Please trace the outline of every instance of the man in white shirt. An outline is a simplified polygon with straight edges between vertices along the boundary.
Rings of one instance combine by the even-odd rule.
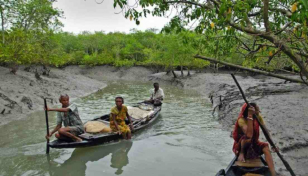
[[[153,83],[154,89],[151,90],[151,96],[150,100],[145,101],[145,102],[153,104],[156,106],[160,106],[161,105],[164,98],[165,97],[163,89],[159,88],[159,84],[158,83],[154,83],[154,85]]]

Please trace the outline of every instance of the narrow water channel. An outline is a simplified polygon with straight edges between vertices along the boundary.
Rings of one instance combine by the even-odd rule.
[[[50,175],[54,176],[65,175],[81,176],[86,175],[90,176],[99,175],[155,176],[159,175],[174,176],[201,175],[206,176],[214,175],[219,170],[226,167],[233,156],[231,149],[233,140],[229,136],[229,132],[222,130],[220,125],[211,114],[211,105],[208,100],[196,92],[165,85],[161,85],[166,95],[161,113],[156,122],[152,125],[134,135],[132,140],[128,141],[121,141],[116,143],[86,148],[74,149],[51,149],[49,157],[45,155],[46,143],[44,136],[46,132],[44,112],[37,112],[23,120],[13,122],[0,128],[0,176],[27,175]],[[107,87],[102,90],[83,98],[78,99],[73,102],[78,105],[81,118],[86,121],[98,116],[109,113],[111,107],[114,106],[114,97],[123,95],[126,105],[131,105],[145,99],[149,98],[149,91],[153,85],[137,82],[133,82],[120,84],[112,81]],[[56,119],[55,113],[49,113],[51,127],[54,127]]]

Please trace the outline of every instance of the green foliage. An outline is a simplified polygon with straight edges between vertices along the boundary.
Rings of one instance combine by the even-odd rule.
[[[228,62],[253,68],[259,68],[269,70],[273,70],[278,68],[293,67],[292,62],[289,62],[285,56],[280,62],[274,60],[270,64],[266,64],[267,57],[258,57],[252,56],[245,59],[238,53],[236,53],[236,47],[237,41],[232,39],[232,37],[222,37],[214,35],[207,37],[203,35],[188,31],[156,34],[150,31],[143,32],[137,31],[131,34],[115,33],[106,34],[102,32],[91,33],[86,32],[76,35],[71,33],[63,32],[53,33],[52,31],[41,33],[31,30],[30,31],[17,30],[9,31],[5,48],[1,46],[0,62],[4,63],[25,64],[43,64],[58,67],[62,67],[68,65],[85,65],[89,66],[106,65],[112,65],[118,67],[139,65],[153,67],[159,69],[171,70],[181,66],[192,69],[201,69],[210,65],[208,61],[193,58],[197,53],[215,57]],[[270,49],[266,48],[259,51],[260,54],[267,55]],[[244,36],[240,37],[244,40]]]
[[[175,11],[173,19],[171,19],[168,25],[164,27],[163,31],[167,33],[180,33],[193,26],[196,33],[203,34],[199,39],[198,53],[213,57],[220,60],[230,61],[232,63],[241,64],[250,67],[272,70],[287,67],[291,67],[302,72],[308,79],[308,46],[308,42],[307,38],[308,32],[308,0],[274,0],[270,1],[256,0],[243,1],[241,0],[230,1],[232,0],[208,1],[199,0],[187,1],[157,0],[140,0],[138,8],[130,6],[128,0],[114,0],[114,7],[118,6],[123,10],[126,18],[134,19],[137,23],[140,18],[148,15],[159,16],[164,16],[171,11]],[[260,52],[260,46],[268,46],[271,48]],[[178,64],[169,58],[170,62]],[[274,55],[272,59],[271,53]],[[275,53],[279,51],[279,54]]]
[[[202,68],[208,65],[206,64],[195,63],[193,57],[197,53],[196,46],[198,36],[194,33],[188,31],[177,34],[175,33],[171,35],[167,34],[157,34],[152,31],[156,30],[150,30],[143,32],[134,30],[132,34],[114,33],[106,34],[102,32],[98,32],[92,33],[86,32],[76,35],[69,33],[58,33],[53,36],[54,41],[57,42],[57,50],[53,50],[59,53],[64,52],[65,57],[59,57],[59,61],[53,60],[49,63],[55,66],[61,66],[69,64],[79,64],[91,66],[102,65],[112,65],[118,67],[139,65],[170,69],[174,69],[174,67],[181,66]],[[200,62],[204,63],[208,62]]]
[[[56,29],[62,26],[58,19],[62,16],[62,12],[52,7],[52,2],[48,0],[19,0],[15,1],[3,0],[0,4],[0,11],[5,20],[0,22],[10,29],[4,29],[1,35],[2,41],[0,47],[0,63],[15,64],[41,64],[59,67],[73,64],[90,66],[105,65],[112,65],[118,67],[140,65],[153,67],[159,69],[172,70],[177,67],[193,69],[200,69],[209,66],[209,62],[193,58],[197,54],[204,55],[235,64],[272,71],[281,68],[292,68],[299,71],[298,65],[291,61],[288,55],[280,51],[278,47],[269,41],[261,38],[257,35],[250,35],[239,30],[250,25],[252,29],[258,29],[264,23],[262,14],[251,17],[247,15],[259,9],[264,4],[260,0],[244,1],[235,1],[223,0],[219,1],[220,6],[208,8],[206,2],[203,6],[186,3],[178,9],[181,15],[174,17],[161,33],[156,33],[157,29],[150,29],[144,32],[132,29],[130,34],[116,32],[107,34],[102,31],[92,33],[85,31],[77,35],[66,32],[60,32]],[[289,47],[301,49],[291,51],[306,53],[308,52],[301,48],[302,44],[307,45],[307,4],[306,0],[299,0],[296,5],[297,9],[288,17],[277,12],[270,12],[270,29],[276,32],[291,19],[290,30],[301,42],[293,42]],[[160,17],[170,10],[171,5],[160,0],[140,0],[139,3],[142,9],[127,8],[125,16],[139,24],[139,18],[150,14]],[[270,2],[270,8],[288,6],[296,2],[288,0],[279,1],[275,0]],[[128,5],[126,0],[115,0],[113,5],[123,8]],[[186,26],[197,20],[195,31],[188,31]],[[289,42],[290,33],[282,32],[279,36]],[[231,27],[229,21],[237,17],[236,23],[240,28]],[[279,59],[273,59],[269,62],[273,54]],[[189,1],[197,4],[204,1]],[[154,6],[151,10],[146,8]],[[251,24],[247,23],[250,18]]]
[[[0,50],[0,62],[11,65],[28,64],[46,64],[59,65],[58,62],[53,62],[55,57],[57,52],[53,52],[56,48],[57,44],[56,40],[53,38],[55,29],[62,24],[57,19],[62,16],[62,12],[52,7],[52,3],[48,0],[29,0],[25,1],[19,0],[13,1],[5,0],[0,3],[0,10],[2,31],[1,35],[2,43]],[[11,28],[7,29],[3,26],[8,26]]]

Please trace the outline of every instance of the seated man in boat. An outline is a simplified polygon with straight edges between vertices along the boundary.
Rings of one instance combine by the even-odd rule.
[[[79,116],[77,106],[74,104],[70,104],[69,101],[69,96],[66,94],[60,96],[59,101],[62,105],[62,108],[57,108],[53,109],[47,107],[46,111],[57,111],[57,126],[45,137],[48,139],[55,133],[56,138],[63,140],[73,141],[80,142],[83,140],[77,136],[83,133],[84,133],[84,129],[83,124]],[[64,125],[64,127],[62,127],[62,122]]]
[[[116,106],[111,109],[110,120],[110,129],[111,127],[112,131],[117,132],[121,135],[122,135],[124,139],[131,139],[131,130],[133,130],[133,127],[131,117],[129,116],[127,107],[124,104],[123,106],[124,100],[122,97],[116,97],[115,100]],[[126,125],[125,120],[127,117],[128,119],[130,124],[130,128]]]
[[[162,90],[159,86],[159,83],[155,83],[153,84],[154,88],[154,89],[151,90],[151,96],[150,100],[147,100],[144,102],[149,103],[150,103],[156,106],[158,106],[162,105],[162,102],[165,96],[164,93],[163,88]]]
[[[275,176],[276,174],[274,167],[273,160],[269,148],[268,143],[263,142],[259,141],[259,125],[257,119],[253,118],[254,114],[259,120],[261,125],[265,127],[264,121],[260,113],[259,107],[254,103],[250,103],[251,107],[248,107],[246,102],[242,107],[237,121],[233,133],[234,143],[233,148],[233,152],[238,156],[238,160],[245,163],[245,159],[257,159],[260,155],[264,154],[268,166],[272,176]],[[277,151],[277,148],[272,150]]]

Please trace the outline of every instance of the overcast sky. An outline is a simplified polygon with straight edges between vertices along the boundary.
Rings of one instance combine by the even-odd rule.
[[[98,31],[113,32],[117,31],[124,32],[128,33],[132,28],[136,28],[139,30],[145,30],[150,28],[154,28],[161,29],[164,25],[170,21],[170,18],[162,17],[155,17],[149,16],[140,20],[141,23],[138,25],[135,24],[135,21],[131,21],[127,19],[121,14],[114,14],[121,9],[113,9],[113,0],[106,0],[101,4],[97,4],[96,1],[99,2],[103,1],[101,0],[57,0],[59,1],[54,3],[54,7],[61,9],[64,13],[65,18],[60,20],[64,23],[63,31],[72,32],[77,34],[83,31],[92,31],[90,32]]]

